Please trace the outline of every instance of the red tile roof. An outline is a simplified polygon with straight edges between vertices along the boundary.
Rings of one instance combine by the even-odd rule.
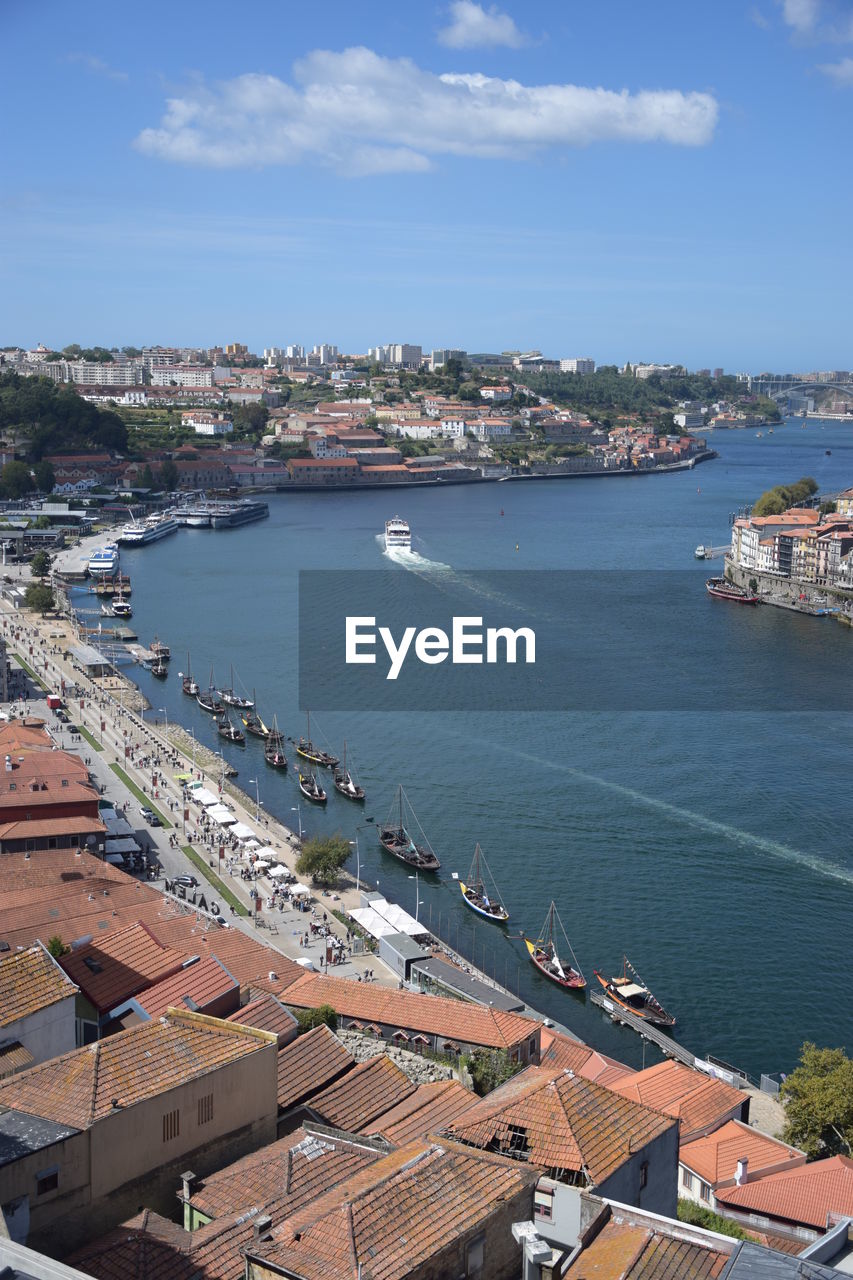
[[[360,1168],[373,1163],[383,1154],[380,1144],[339,1137],[323,1132],[316,1135],[300,1128],[282,1139],[246,1156],[225,1168],[203,1179],[193,1187],[190,1202],[193,1209],[212,1220],[258,1207],[278,1221],[324,1192]]]
[[[0,954],[0,1028],[6,1027],[29,1015],[66,999],[75,997],[78,989],[43,946],[36,945],[24,951]]]
[[[320,1092],[312,1095],[308,1103],[311,1109],[324,1123],[351,1133],[366,1131],[375,1118],[415,1092],[416,1087],[401,1070],[387,1056],[382,1055],[370,1059],[360,1064]]]
[[[363,984],[347,979],[303,972],[299,979],[286,987],[285,1002],[293,1007],[314,1008],[324,1004],[330,1005],[341,1016],[435,1035],[451,1040],[490,1048],[511,1049],[529,1038],[538,1037],[541,1024],[521,1015],[438,996],[408,993],[374,984]]]
[[[608,1057],[594,1050],[590,1047],[561,1034],[543,1030],[542,1043],[541,1065],[549,1067],[558,1067],[564,1070],[571,1070],[587,1079],[594,1080],[611,1088],[615,1080],[625,1078],[635,1074],[633,1070],[617,1060]],[[546,1034],[549,1040],[546,1046]]]
[[[273,1042],[266,1032],[252,1032],[195,1014],[172,1010],[165,1018],[139,1025],[36,1066],[0,1084],[0,1105],[82,1130],[110,1114],[115,1100],[122,1109],[172,1089],[177,1083],[199,1078],[248,1054],[265,1049]]]
[[[564,1274],[567,1280],[679,1280],[713,1280],[721,1275],[729,1259],[729,1252],[671,1237],[642,1226],[612,1220],[607,1222],[593,1240],[574,1260]]]
[[[738,1121],[731,1120],[712,1133],[680,1146],[679,1161],[713,1187],[735,1178],[738,1161],[746,1159],[748,1163],[748,1175],[750,1179],[757,1177],[760,1170],[797,1167],[806,1163],[805,1154]]]
[[[449,1126],[449,1133],[461,1141],[483,1148],[498,1150],[512,1158],[528,1161],[560,1178],[586,1170],[594,1185],[603,1182],[635,1153],[674,1126],[672,1118],[627,1099],[597,1083],[561,1070],[530,1067],[498,1088]]]
[[[611,1086],[615,1092],[675,1117],[681,1121],[680,1138],[684,1142],[716,1128],[733,1116],[738,1115],[748,1099],[743,1093],[722,1081],[709,1078],[703,1074],[677,1062],[669,1060],[613,1082]]]
[[[278,1052],[278,1101],[280,1109],[285,1110],[298,1104],[354,1067],[355,1060],[329,1028],[324,1024],[297,1038]]]
[[[827,1217],[830,1213],[853,1217],[853,1159],[838,1155],[793,1169],[769,1175],[741,1185],[722,1189],[716,1193],[716,1198],[730,1208],[807,1226],[823,1231],[827,1226]]]
[[[280,1001],[268,993],[262,993],[228,1016],[228,1020],[247,1026],[274,1032],[279,1039],[280,1046],[294,1038],[297,1026],[296,1020]]]
[[[250,1245],[247,1256],[308,1280],[355,1280],[359,1274],[377,1280],[395,1280],[413,1274],[427,1274],[426,1264],[454,1246],[459,1239],[483,1228],[496,1212],[500,1201],[520,1200],[519,1215],[529,1215],[536,1172],[497,1157],[463,1148],[454,1143],[416,1141],[377,1161],[294,1214],[273,1230],[271,1241]],[[430,1274],[439,1275],[434,1260]]]
[[[59,960],[63,969],[80,988],[83,994],[99,1013],[104,1013],[162,979],[180,972],[184,959],[180,952],[162,945],[143,924],[137,923],[81,946]]]
[[[181,968],[179,972],[156,983],[137,997],[137,1003],[153,1018],[162,1016],[169,1007],[186,1008],[204,1013],[210,1005],[230,992],[235,993],[235,999],[239,998],[239,984],[215,957],[210,956]]]
[[[366,1132],[380,1136],[396,1146],[446,1129],[478,1102],[477,1096],[455,1079],[435,1082],[422,1085],[406,1098],[378,1116],[365,1128]]]

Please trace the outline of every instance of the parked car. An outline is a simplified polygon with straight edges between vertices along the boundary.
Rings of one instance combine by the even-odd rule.
[[[152,826],[160,826],[161,824],[159,816],[151,808],[144,806],[140,806],[140,813],[147,823]]]
[[[188,888],[198,888],[200,883],[196,877],[188,874],[179,875],[174,878],[173,883]]]

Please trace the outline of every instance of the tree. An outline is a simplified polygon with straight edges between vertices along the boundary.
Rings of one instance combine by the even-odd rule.
[[[138,477],[138,487],[145,489],[155,489],[155,479],[150,464],[146,463]]]
[[[58,959],[70,952],[71,948],[65,944],[59,935],[54,935],[49,938],[47,945],[47,950],[54,959]]]
[[[349,842],[337,831],[334,835],[326,837],[315,837],[305,842],[296,865],[297,874],[310,875],[315,883],[329,885],[336,883],[338,875],[350,853]]]
[[[736,1223],[693,1201],[679,1197],[677,1207],[677,1217],[680,1221],[738,1239],[749,1239],[747,1233]]]
[[[34,527],[38,530],[48,530],[51,526],[51,521],[49,516],[42,514],[36,519]]]
[[[54,608],[55,603],[53,591],[46,585],[34,582],[28,585],[25,593],[24,602],[27,608],[44,615]]]
[[[48,494],[52,492],[55,485],[55,474],[53,466],[48,461],[42,461],[37,463],[33,469],[37,488],[43,493]]]
[[[843,1049],[819,1048],[811,1041],[803,1044],[798,1066],[783,1083],[780,1090],[786,1109],[784,1140],[804,1150],[810,1159],[837,1154],[853,1155],[853,1059],[848,1058]]]
[[[172,459],[167,459],[160,468],[159,479],[160,486],[170,492],[174,491],[178,486],[180,479],[180,474],[176,464]]]
[[[48,574],[50,567],[50,558],[46,551],[40,550],[34,554],[31,564],[31,573],[34,578],[44,578]]]
[[[0,473],[0,489],[5,497],[18,500],[33,489],[34,485],[29,466],[23,462],[17,461],[11,461],[5,465]]]
[[[333,1032],[338,1028],[338,1018],[334,1009],[328,1005],[322,1005],[314,1009],[306,1009],[297,1011],[298,1034],[301,1035],[321,1025],[327,1025]]]
[[[500,1050],[476,1049],[469,1060],[469,1070],[476,1093],[481,1096],[489,1093],[521,1070],[521,1064],[511,1058],[507,1052]]]

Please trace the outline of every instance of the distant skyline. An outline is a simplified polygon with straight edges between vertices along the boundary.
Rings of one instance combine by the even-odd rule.
[[[598,363],[665,361],[737,371],[852,367],[848,293],[852,176],[844,151],[853,109],[853,1],[777,0],[585,5],[569,0],[405,6],[377,0],[356,7],[328,0],[322,10],[261,0],[237,10],[218,1],[179,8],[154,0],[137,17],[95,0],[77,9],[12,1],[4,9],[6,117],[0,209],[0,344],[213,345],[244,341],[251,348],[329,341],[350,352],[393,341],[477,351],[538,348],[551,357],[591,355]]]

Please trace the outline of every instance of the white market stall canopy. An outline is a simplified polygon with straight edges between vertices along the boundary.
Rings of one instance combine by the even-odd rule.
[[[310,896],[310,889],[306,886],[300,883],[299,883],[292,887],[291,894],[293,896]]]
[[[258,859],[254,864],[255,870],[260,871],[265,871],[269,869],[270,865],[268,862]]]
[[[383,899],[376,899],[370,906],[356,909],[351,912],[352,916],[365,931],[375,938],[379,938],[400,933],[413,937],[423,936],[428,930],[400,907]]]
[[[233,827],[233,834],[241,841],[247,841],[254,838],[254,832],[245,824],[241,822],[236,822]]]
[[[193,791],[191,798],[197,803],[204,807],[218,805],[220,802],[218,797],[203,787],[199,787]]]
[[[274,866],[269,869],[268,874],[269,878],[277,878],[287,875],[286,869],[280,866]]]
[[[271,862],[281,862],[281,856],[278,851],[270,847],[265,847],[257,850],[257,857],[265,859]]]
[[[208,816],[219,825],[231,825],[236,823],[236,818],[226,806],[222,805],[216,805],[209,808],[207,811]]]

